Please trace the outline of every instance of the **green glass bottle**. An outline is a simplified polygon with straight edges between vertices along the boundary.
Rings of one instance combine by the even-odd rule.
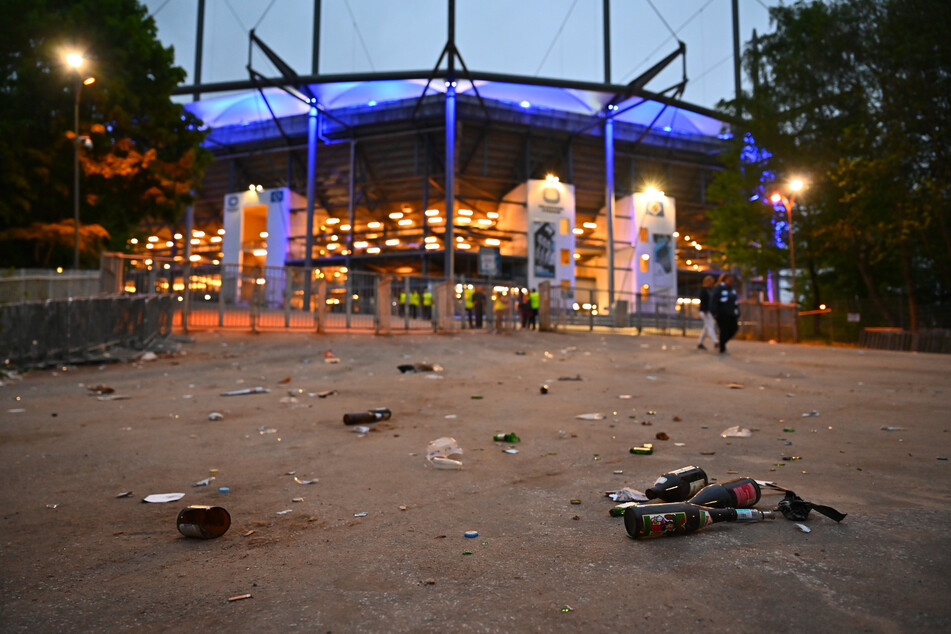
[[[730,521],[755,522],[774,518],[773,512],[751,509],[711,508],[699,506],[684,502],[640,505],[626,509],[624,516],[625,528],[629,537],[639,539],[687,534],[703,529],[714,523]]]
[[[499,442],[512,443],[516,443],[520,442],[520,438],[515,433],[509,432],[511,433],[499,433],[494,435],[493,440]]]

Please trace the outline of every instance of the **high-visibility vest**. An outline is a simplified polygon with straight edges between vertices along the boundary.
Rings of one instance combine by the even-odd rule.
[[[399,304],[401,305],[405,304],[406,297],[405,292],[406,291],[400,291],[399,296]]]
[[[414,306],[419,306],[420,302],[420,297],[418,291],[412,291],[410,295],[410,304]]]
[[[534,291],[529,293],[530,306],[533,310],[539,308],[540,304],[540,299],[538,291]]]
[[[464,300],[466,309],[472,309],[474,306],[473,295],[474,297],[474,290],[470,288],[466,288],[464,292]]]
[[[425,291],[422,297],[424,307],[425,306],[431,306],[432,304],[432,293],[428,291]]]
[[[506,306],[506,302],[502,295],[498,295],[494,303],[494,311],[501,311],[505,310]]]

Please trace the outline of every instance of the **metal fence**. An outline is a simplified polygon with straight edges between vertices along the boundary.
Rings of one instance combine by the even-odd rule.
[[[171,297],[172,325],[187,332],[192,329],[289,330],[321,332],[353,330],[378,333],[459,330],[479,327],[506,333],[519,328],[524,320],[518,299],[527,290],[510,280],[472,280],[348,271],[345,267],[305,269],[301,267],[240,267],[231,264],[190,266],[181,260],[104,253],[99,275],[84,273],[81,286],[72,276],[46,271],[0,276],[0,292],[7,288],[8,302],[23,301],[24,296],[86,296],[110,294],[153,294]],[[918,321],[925,328],[913,337],[906,329],[888,329],[890,316],[868,301],[833,302],[815,311],[797,312],[795,305],[742,300],[738,339],[786,342],[819,341],[906,350],[945,351],[945,331],[951,324],[951,306],[919,306]],[[611,298],[605,289],[559,286],[543,283],[537,288],[541,299],[536,322],[541,330],[578,330],[696,336],[702,326],[697,299],[653,293],[615,292]],[[889,310],[905,319],[902,297],[890,298]],[[483,301],[474,307],[468,299],[477,286]]]

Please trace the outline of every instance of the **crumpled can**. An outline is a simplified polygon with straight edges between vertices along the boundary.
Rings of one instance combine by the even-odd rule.
[[[203,539],[212,539],[224,535],[230,527],[231,519],[229,512],[222,507],[193,505],[187,507],[180,512],[177,519],[177,526],[180,533],[185,536]]]

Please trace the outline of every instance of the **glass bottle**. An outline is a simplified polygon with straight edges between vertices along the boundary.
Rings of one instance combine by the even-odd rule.
[[[508,433],[499,433],[494,435],[493,438],[494,441],[509,443],[516,443],[520,442],[519,436],[513,432]]]
[[[348,413],[344,415],[343,420],[344,424],[351,425],[377,422],[383,420],[389,420],[391,416],[391,411],[387,408],[375,408],[362,412]]]
[[[761,498],[761,489],[754,479],[746,477],[706,486],[688,500],[689,503],[708,507],[723,508],[749,508],[755,505]]]
[[[773,512],[751,509],[711,508],[694,505],[686,502],[653,504],[633,506],[625,510],[624,517],[625,528],[629,537],[636,539],[642,539],[692,533],[715,523],[730,521],[755,522],[774,518]]]
[[[660,499],[666,502],[676,502],[688,500],[709,483],[706,473],[701,468],[694,466],[687,466],[665,474],[659,477],[653,486],[645,490],[645,495],[650,499]]]

